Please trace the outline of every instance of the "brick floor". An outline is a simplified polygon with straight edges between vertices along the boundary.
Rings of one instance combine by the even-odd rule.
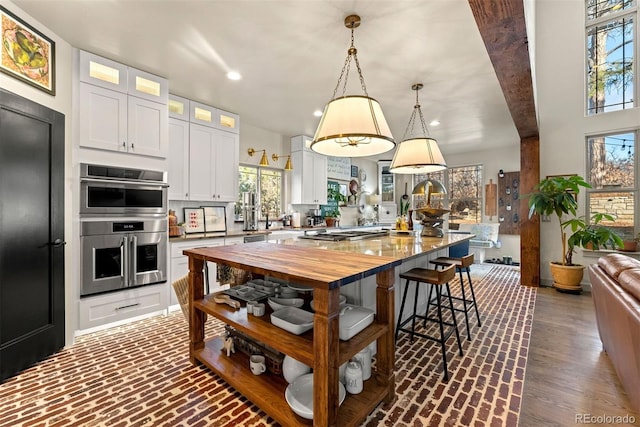
[[[0,384],[0,426],[222,426],[277,426],[274,421],[206,368],[192,366],[188,361],[188,328],[180,311],[166,317],[160,316],[79,337],[76,343],[35,366]],[[450,378],[446,383],[442,379],[441,353],[437,343],[418,338],[411,344],[406,333],[400,336],[396,353],[397,400],[389,407],[379,406],[365,421],[364,426],[516,426],[522,397],[522,387],[536,294],[536,289],[520,286],[519,270],[508,267],[497,266],[474,284],[483,326],[477,327],[475,315],[470,317],[472,340],[468,341],[462,313],[458,314],[464,356],[459,356],[454,335],[447,342]],[[211,319],[207,324],[206,336],[213,336],[222,333],[223,324]],[[452,292],[456,294],[458,283],[452,282]]]

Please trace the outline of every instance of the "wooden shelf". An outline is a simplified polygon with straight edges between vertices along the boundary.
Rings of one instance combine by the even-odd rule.
[[[270,314],[273,312],[267,304],[265,315],[258,317],[246,314],[246,306],[236,310],[225,304],[218,304],[213,301],[213,296],[209,295],[194,303],[195,308],[215,317],[232,326],[239,331],[252,336],[257,340],[310,366],[314,364],[313,339],[313,329],[301,335],[294,335],[270,323]],[[340,364],[347,362],[356,354],[370,343],[387,333],[388,325],[374,322],[348,341],[340,341],[339,346]],[[272,338],[278,336],[277,341]]]
[[[312,425],[312,420],[304,419],[293,412],[286,401],[285,393],[288,383],[281,376],[268,373],[257,376],[251,373],[248,356],[238,351],[229,357],[224,352],[222,339],[215,338],[205,342],[205,347],[195,352],[195,357],[206,366],[218,375],[252,402],[260,402],[260,408],[273,417],[276,421],[284,426]],[[371,379],[364,382],[364,388],[362,392],[356,395],[347,394],[344,402],[340,407],[338,415],[338,426],[357,426],[361,424],[361,420],[372,411],[387,393],[387,388],[377,383],[375,379],[376,374],[374,369]]]

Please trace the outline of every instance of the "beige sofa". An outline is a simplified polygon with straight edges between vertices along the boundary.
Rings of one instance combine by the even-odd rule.
[[[640,411],[640,261],[622,254],[614,253],[599,258],[598,263],[589,266],[589,272],[599,334],[605,350],[614,365],[617,375],[629,397],[631,404],[635,409]]]

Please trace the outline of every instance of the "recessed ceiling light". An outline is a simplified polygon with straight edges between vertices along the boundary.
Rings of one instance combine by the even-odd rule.
[[[321,117],[323,113],[321,110],[317,110],[315,111],[314,111],[313,115],[317,117]]]
[[[233,80],[239,80],[243,77],[238,72],[234,71],[229,71],[226,75],[228,79]]]
[[[436,126],[440,125],[440,121],[438,120],[434,120],[429,123],[430,126]]]

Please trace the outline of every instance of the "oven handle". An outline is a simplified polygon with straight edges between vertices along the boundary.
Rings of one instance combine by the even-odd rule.
[[[121,252],[121,274],[124,278],[124,287],[130,286],[129,281],[129,261],[128,256],[129,258],[128,247],[128,240],[127,236],[123,236],[122,238],[120,250]]]
[[[130,253],[131,264],[131,268],[129,273],[131,280],[130,286],[135,284],[137,271],[137,239],[138,241],[136,234],[131,236],[130,244],[131,254]]]
[[[155,181],[135,181],[117,180],[107,179],[85,178],[81,178],[81,182],[97,183],[104,184],[121,184],[125,185],[146,186],[150,186],[169,187],[169,184],[167,183]]]

